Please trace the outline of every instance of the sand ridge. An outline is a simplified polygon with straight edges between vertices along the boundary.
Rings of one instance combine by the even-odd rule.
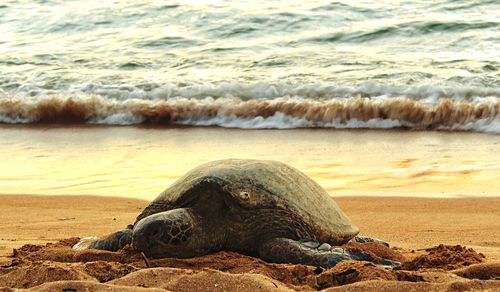
[[[107,234],[130,223],[148,203],[140,200],[117,198],[82,196],[1,196],[4,211],[0,216],[1,242],[0,287],[45,291],[68,289],[96,291],[102,289],[121,291],[137,289],[157,289],[175,291],[189,291],[194,289],[206,291],[227,291],[236,289],[257,291],[282,290],[316,290],[369,291],[375,289],[387,289],[393,291],[447,291],[500,289],[499,228],[500,198],[459,199],[387,198],[346,197],[336,198],[340,206],[359,227],[364,235],[371,235],[388,240],[392,245],[392,249],[376,244],[349,244],[349,248],[361,249],[376,256],[397,260],[403,263],[402,269],[390,271],[366,262],[344,262],[331,269],[325,270],[303,265],[270,264],[258,259],[230,252],[222,252],[192,259],[145,259],[129,248],[117,252],[95,251],[74,251],[70,247],[82,236]]]
[[[371,281],[378,281],[376,287],[380,288],[398,282],[403,286],[394,286],[398,290],[404,290],[409,283],[413,283],[415,288],[424,288],[439,289],[453,285],[472,288],[480,287],[500,289],[500,267],[498,263],[486,263],[484,255],[461,246],[446,246],[442,245],[418,253],[391,249],[379,244],[349,244],[345,247],[363,250],[375,256],[385,256],[393,260],[399,259],[403,264],[401,269],[388,270],[368,262],[357,262],[345,261],[330,269],[323,269],[306,265],[274,264],[232,252],[220,252],[196,258],[184,259],[167,258],[163,259],[147,259],[128,246],[117,252],[94,250],[75,251],[71,248],[80,238],[71,238],[54,243],[44,245],[25,245],[19,249],[15,249],[10,263],[0,268],[0,286],[9,288],[42,290],[59,289],[96,289],[128,287],[157,288],[173,291],[229,291],[240,290],[244,291],[297,290],[310,291],[361,283],[374,285]]]

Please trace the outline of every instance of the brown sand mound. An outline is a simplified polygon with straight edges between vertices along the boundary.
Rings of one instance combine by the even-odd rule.
[[[89,291],[87,292],[95,291],[124,292],[144,291],[153,292],[159,291],[164,292],[168,290],[161,289],[138,287],[134,287],[115,285],[105,284],[89,281],[58,281],[56,282],[47,283],[28,290],[29,291],[51,292],[56,291]]]
[[[120,278],[132,272],[138,270],[134,266],[126,264],[116,263],[118,262],[95,261],[97,262],[89,262],[85,263],[83,267],[83,271],[100,282],[106,282],[110,281],[114,279]]]
[[[315,275],[316,268],[310,266],[302,265],[272,264],[264,262],[260,259],[242,255],[232,252],[219,252],[201,257],[188,259],[182,259],[168,258],[148,261],[151,267],[174,267],[195,270],[205,269],[207,268],[235,274],[250,273],[257,273],[263,275],[281,282],[299,286],[304,285],[314,285],[314,279],[310,278]],[[136,263],[140,265],[143,263]]]
[[[242,291],[268,291],[278,289],[282,291],[292,290],[282,283],[260,274],[247,273],[245,274],[232,274],[209,269],[195,271],[191,270],[172,268],[151,268],[138,271],[116,280],[111,281],[110,284],[115,284],[127,286],[154,287],[175,291],[228,291],[232,290],[236,287]]]
[[[468,281],[469,279],[461,277],[451,272],[444,270],[430,269],[432,270],[416,271],[405,271],[408,275],[419,278],[415,281],[410,280],[408,281],[415,282],[423,282],[442,283],[451,282],[464,281]]]
[[[429,283],[421,282],[417,283],[374,280],[370,281],[360,282],[340,287],[332,287],[323,291],[328,292],[334,292],[338,291],[347,292],[351,291],[356,292],[391,291],[389,292],[420,292],[424,291],[429,292],[458,291],[499,291],[500,287],[500,281],[464,281],[441,283]]]
[[[128,263],[140,260],[141,259],[140,255],[127,249],[120,252],[113,252],[98,250],[92,250],[76,251],[70,248],[79,241],[79,238],[70,238],[54,243],[49,243],[45,245],[35,245],[27,244],[18,249],[14,249],[13,254],[15,258],[25,262],[46,260],[44,261],[65,262],[83,262],[102,261]]]
[[[316,288],[325,288],[327,287],[344,285],[367,280],[372,279],[393,280],[397,280],[397,274],[393,271],[385,270],[370,263],[366,262],[341,262],[336,266],[323,272],[316,277]]]
[[[11,270],[10,272],[0,276],[0,287],[23,288],[27,288],[39,285],[48,282],[63,280],[90,280],[97,281],[93,277],[76,269],[59,265],[55,265],[49,262],[37,262],[33,263],[29,263]]]
[[[442,245],[442,244],[436,247],[427,249],[428,254],[419,256],[403,265],[403,269],[410,270],[416,270],[430,268],[434,268],[452,270],[473,264],[482,262],[485,258],[483,254],[478,253],[472,249],[460,245],[452,246]]]
[[[454,275],[455,274],[461,277],[473,279],[490,280],[488,279],[500,280],[500,263],[486,263],[484,264],[478,264],[467,267],[454,271]]]
[[[368,262],[343,262],[331,269],[325,270],[306,265],[272,264],[253,257],[245,256],[232,252],[221,252],[191,259],[147,259],[127,247],[118,252],[111,252],[95,250],[75,251],[70,248],[78,239],[74,238],[47,245],[26,245],[14,251],[14,257],[10,266],[0,267],[0,287],[23,288],[34,287],[47,290],[56,289],[77,289],[72,287],[86,287],[90,290],[124,287],[136,288],[152,287],[176,291],[199,290],[233,290],[238,289],[258,291],[295,289],[304,290],[316,290],[339,286],[345,289],[353,289],[370,290],[374,287],[399,291],[415,291],[420,290],[441,291],[459,289],[469,286],[474,289],[481,287],[490,288],[500,281],[490,281],[468,280],[472,278],[485,280],[498,278],[500,264],[482,264],[450,272],[454,268],[459,268],[485,260],[484,256],[462,246],[440,246],[415,253],[393,249],[375,243],[361,244],[348,244],[347,248],[362,250],[376,257],[401,261],[403,265],[401,270],[387,270]]]

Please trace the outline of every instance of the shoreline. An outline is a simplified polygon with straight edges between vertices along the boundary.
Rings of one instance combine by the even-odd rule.
[[[357,132],[378,132],[411,133],[423,133],[456,134],[478,134],[488,136],[500,136],[500,133],[456,128],[455,129],[432,128],[434,129],[412,128],[403,126],[390,128],[360,127],[345,128],[323,127],[305,127],[279,128],[252,128],[230,127],[215,125],[200,125],[178,124],[145,123],[129,124],[113,124],[91,123],[77,123],[67,122],[69,123],[59,122],[13,123],[0,122],[0,129],[19,128],[42,130],[73,128],[85,129],[128,128],[148,130],[188,129],[199,129],[239,131],[312,131]]]

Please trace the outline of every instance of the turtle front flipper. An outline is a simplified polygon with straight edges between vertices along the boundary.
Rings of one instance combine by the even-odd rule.
[[[86,237],[81,239],[78,243],[73,246],[73,249],[77,250],[94,249],[104,250],[111,251],[116,251],[122,248],[126,245],[132,243],[132,229],[123,229],[109,235],[103,238],[91,237]]]
[[[305,264],[325,268],[329,268],[333,267],[338,263],[345,260],[360,261],[368,261],[388,269],[392,269],[400,266],[401,263],[385,259],[377,259],[368,254],[363,252],[341,248],[332,248],[327,244],[319,245],[311,244],[311,242],[301,242],[286,238],[275,238],[264,243],[259,249],[259,256],[266,261],[277,263]]]

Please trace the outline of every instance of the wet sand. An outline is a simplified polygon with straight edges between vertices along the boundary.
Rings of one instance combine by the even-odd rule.
[[[16,126],[0,125],[1,194],[88,195],[131,197],[150,200],[189,170],[208,161],[231,158],[248,159],[268,159],[282,161],[302,171],[335,196],[460,197],[467,196],[476,197],[499,196],[498,183],[500,176],[500,135],[465,132],[415,131],[393,130],[338,130],[316,129],[262,130],[249,130],[202,127],[195,128],[77,126],[60,125]]]
[[[223,253],[187,260],[158,260],[150,262],[151,268],[146,267],[144,261],[135,254],[98,252],[83,254],[76,253],[69,248],[75,239],[70,238],[106,234],[131,223],[148,201],[134,199],[90,196],[38,196],[4,195],[0,197],[2,209],[0,215],[0,251],[2,267],[0,271],[0,286],[43,289],[70,288],[112,288],[116,289],[154,287],[172,290],[188,290],[195,287],[203,290],[234,289],[272,290],[277,288],[307,290],[340,286],[345,289],[378,289],[387,288],[404,291],[457,288],[500,288],[500,278],[500,198],[478,198],[444,199],[386,197],[336,197],[337,202],[364,234],[384,239],[391,243],[392,249],[370,251],[408,262],[406,270],[389,272],[366,263],[346,263],[318,274],[314,268],[300,265],[274,265],[265,263],[260,260],[231,253]],[[440,244],[465,246],[474,250],[449,248],[429,250],[423,250]],[[440,257],[438,261],[427,258],[411,263],[417,256]],[[29,246],[19,249],[26,244],[42,245],[60,240],[64,242],[45,246]],[[448,262],[442,260],[450,255],[454,258]],[[13,248],[18,249],[13,259]],[[58,280],[66,282],[56,282],[39,285]],[[467,278],[482,278],[473,280]]]

